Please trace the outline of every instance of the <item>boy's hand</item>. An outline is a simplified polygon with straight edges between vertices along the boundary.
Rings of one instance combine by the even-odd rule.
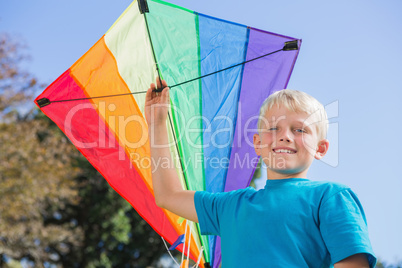
[[[156,88],[152,83],[146,94],[145,111],[145,116],[150,130],[155,126],[158,131],[150,131],[150,149],[152,161],[152,180],[155,199],[157,205],[194,222],[198,222],[194,201],[194,191],[183,190],[176,170],[173,164],[170,164],[164,167],[156,165],[162,158],[164,163],[172,163],[171,154],[168,146],[152,146],[156,144],[161,145],[166,145],[169,143],[168,138],[168,133],[166,123],[167,115],[170,107],[169,89],[166,82],[162,79],[162,85],[160,85],[160,81],[157,77],[157,87],[159,88],[163,87],[162,93],[158,93],[154,91]]]
[[[146,95],[145,108],[145,115],[148,125],[148,126],[155,125],[165,124],[170,106],[169,87],[168,89],[166,81],[162,80],[162,85],[160,84],[160,80],[161,79],[157,78],[157,88],[161,88],[163,86],[162,92],[155,92],[156,87],[154,83],[152,83],[147,91]]]

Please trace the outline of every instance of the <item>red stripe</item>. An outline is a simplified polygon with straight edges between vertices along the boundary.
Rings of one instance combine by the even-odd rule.
[[[156,206],[154,198],[138,173],[132,165],[124,149],[119,144],[104,122],[100,117],[92,103],[88,100],[76,101],[53,103],[40,109],[53,121],[54,121],[92,165],[97,169],[114,189],[132,205],[141,216],[144,219],[162,236],[171,244],[178,238],[178,235],[161,209]],[[87,97],[79,86],[70,75],[70,70],[67,70],[40,95],[37,99],[51,97],[51,101],[66,99],[86,98]],[[124,154],[120,161],[118,156]]]

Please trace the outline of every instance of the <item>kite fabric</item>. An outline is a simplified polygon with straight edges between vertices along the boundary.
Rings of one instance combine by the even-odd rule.
[[[49,86],[35,101],[42,111],[59,126],[72,142],[118,193],[127,200],[146,221],[166,240],[172,245],[184,232],[185,226],[180,225],[178,216],[158,207],[155,202],[152,185],[150,148],[147,123],[144,117],[145,92],[159,75],[171,86],[178,85],[170,89],[171,105],[170,119],[167,123],[169,131],[170,148],[175,167],[185,189],[218,192],[234,190],[248,186],[258,161],[252,143],[257,124],[257,118],[261,104],[272,93],[286,87],[298,54],[298,49],[288,51],[283,49],[286,42],[295,42],[300,46],[301,40],[260,30],[197,13],[181,7],[157,0],[140,1],[147,6],[148,12],[135,1],[130,5],[101,39],[75,63]],[[196,261],[202,251],[202,267],[208,262],[213,267],[218,267],[221,261],[219,237],[199,235],[199,226],[193,223],[190,245],[190,257]],[[238,66],[211,75],[204,76],[234,65]],[[154,165],[162,167],[167,164],[162,160]],[[253,60],[261,56],[279,50],[279,52]],[[195,81],[180,84],[191,79]],[[181,244],[177,249],[184,250]]]
[[[181,234],[183,235],[180,235],[178,239],[168,248],[168,250],[172,250],[176,248],[177,248],[177,246],[185,242],[185,234]]]

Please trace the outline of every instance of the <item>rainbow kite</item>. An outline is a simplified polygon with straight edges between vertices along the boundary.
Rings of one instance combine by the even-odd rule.
[[[35,101],[42,111],[55,122],[87,159],[104,177],[113,188],[132,205],[143,218],[166,240],[171,244],[182,239],[185,232],[185,224],[181,225],[179,217],[156,206],[152,186],[150,149],[147,124],[144,117],[145,92],[158,75],[166,80],[171,89],[171,110],[168,122],[170,132],[171,152],[184,189],[215,192],[230,191],[248,186],[258,161],[252,145],[252,137],[256,130],[258,112],[263,100],[273,92],[286,87],[297,56],[300,40],[260,30],[197,13],[159,0],[141,0],[131,4],[101,39],[72,66],[51,84]],[[177,249],[188,252],[193,261],[202,258],[201,266],[218,267],[221,261],[219,237],[200,235],[198,226],[192,224],[191,232],[187,232],[188,245],[186,250],[180,245]]]

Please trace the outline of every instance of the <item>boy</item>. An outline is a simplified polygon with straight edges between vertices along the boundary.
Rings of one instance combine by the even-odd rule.
[[[329,143],[325,138],[327,130],[327,118],[324,108],[317,100],[302,92],[287,90],[282,90],[271,95],[261,107],[258,125],[259,133],[254,135],[254,149],[267,166],[267,182],[265,188],[259,191],[249,188],[226,193],[215,194],[183,190],[173,165],[169,168],[152,168],[154,193],[157,205],[194,222],[199,222],[202,234],[212,234],[221,236],[222,250],[222,268],[242,267],[333,267],[337,268],[356,267],[374,267],[376,262],[369,240],[364,212],[355,194],[347,187],[336,183],[311,181],[306,178],[308,169],[314,159],[321,159],[327,152]],[[156,93],[154,83],[148,90],[146,98],[145,111],[150,133],[152,163],[156,163],[158,159],[171,159],[169,149],[158,145],[168,144],[166,122],[169,103],[169,89],[163,80],[163,93]]]

